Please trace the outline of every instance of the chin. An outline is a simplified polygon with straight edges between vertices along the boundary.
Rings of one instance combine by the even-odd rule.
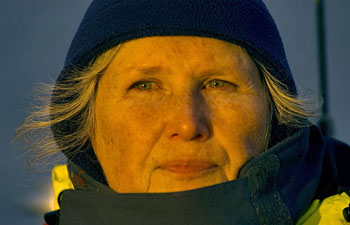
[[[151,193],[177,192],[197,189],[210,186],[228,181],[227,177],[224,172],[221,168],[217,167],[218,168],[213,168],[209,170],[198,172],[200,173],[179,173],[160,169],[154,171],[151,177],[148,192]]]

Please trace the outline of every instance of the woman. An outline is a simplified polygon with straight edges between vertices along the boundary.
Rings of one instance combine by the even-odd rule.
[[[291,224],[345,223],[347,218],[349,198],[342,190],[349,191],[350,181],[346,172],[350,169],[346,161],[350,155],[349,146],[334,139],[323,137],[316,126],[308,121],[318,110],[298,95],[278,31],[265,5],[259,0],[214,1],[156,0],[149,1],[133,0],[94,0],[86,13],[74,38],[67,56],[64,69],[57,79],[50,104],[29,116],[20,134],[35,132],[43,128],[51,127],[55,140],[44,138],[34,144],[33,149],[42,149],[50,156],[56,144],[67,157],[69,174],[75,189],[62,192],[59,198],[61,210],[46,215],[48,224]],[[322,209],[329,209],[329,197],[335,214],[320,214]]]

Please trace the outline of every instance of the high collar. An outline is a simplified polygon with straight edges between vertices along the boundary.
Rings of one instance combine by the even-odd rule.
[[[309,128],[304,128],[282,142],[245,164],[242,168],[236,180],[194,190],[170,193],[119,194],[114,192],[106,186],[95,181],[72,164],[69,167],[76,189],[63,192],[61,202],[61,211],[60,224],[66,225],[75,224],[75,218],[81,223],[86,225],[99,224],[114,224],[118,222],[129,225],[140,224],[175,224],[213,224],[217,225],[238,224],[244,225],[259,224],[279,225],[288,224],[293,224],[301,213],[308,207],[315,193],[319,182],[324,151],[324,141],[317,128],[311,127],[312,135]]]

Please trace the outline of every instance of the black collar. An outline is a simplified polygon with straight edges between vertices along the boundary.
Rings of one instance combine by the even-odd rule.
[[[238,179],[229,182],[189,191],[170,193],[128,194],[119,194],[114,192],[106,186],[94,180],[71,163],[69,167],[76,190],[68,190],[63,192],[61,202],[61,208],[60,225],[74,224],[76,220],[85,225],[100,224],[124,224],[131,225],[138,224],[151,225],[164,224],[213,224],[217,225],[238,224],[266,224],[273,225],[292,224],[297,218],[308,206],[312,200],[318,184],[321,172],[322,160],[324,153],[324,144],[321,134],[313,141],[309,141],[310,133],[309,128],[305,128],[247,163],[240,171]]]

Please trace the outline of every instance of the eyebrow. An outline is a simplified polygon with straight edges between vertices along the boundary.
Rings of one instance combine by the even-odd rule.
[[[138,67],[132,66],[123,70],[123,72],[127,72],[134,71],[140,74],[142,74],[146,75],[159,73],[165,70],[160,66],[144,66]]]
[[[142,74],[146,75],[159,73],[165,70],[162,67],[158,66],[152,66],[150,67],[143,67],[137,68],[137,71]]]
[[[161,66],[142,66],[140,67],[129,67],[124,70],[124,72],[135,71],[139,74],[146,75],[158,74],[165,71],[165,69]],[[201,77],[207,77],[215,75],[218,76],[224,76],[228,74],[224,73],[222,73],[224,72],[217,69],[207,69],[209,70],[200,71],[202,72],[198,73]]]

